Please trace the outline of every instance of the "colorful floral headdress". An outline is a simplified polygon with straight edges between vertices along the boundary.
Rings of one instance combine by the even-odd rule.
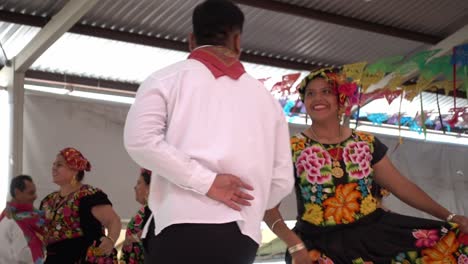
[[[352,107],[359,104],[359,87],[357,83],[352,79],[346,77],[344,73],[340,70],[336,68],[330,67],[332,68],[323,68],[317,71],[312,72],[302,80],[297,89],[300,95],[301,100],[304,102],[305,98],[305,92],[306,88],[311,81],[317,78],[322,78],[329,82],[331,86],[334,91],[338,96],[338,100],[340,108],[340,115],[343,111],[346,116],[350,116],[351,114]]]
[[[76,170],[81,171],[85,170],[86,171],[90,171],[91,169],[91,165],[89,161],[83,156],[81,152],[76,149],[71,147],[68,147],[61,150],[59,154],[63,156],[68,166],[69,167]]]

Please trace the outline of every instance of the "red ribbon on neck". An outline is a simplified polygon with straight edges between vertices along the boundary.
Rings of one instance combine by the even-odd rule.
[[[204,47],[201,47],[194,50],[190,53],[188,59],[193,59],[198,61],[204,64],[208,68],[215,78],[218,78],[222,76],[227,76],[233,79],[237,80],[245,73],[245,69],[239,60],[234,52],[229,49],[225,47],[217,46],[208,46]]]

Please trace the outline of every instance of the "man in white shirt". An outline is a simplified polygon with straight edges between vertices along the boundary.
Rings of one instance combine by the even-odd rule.
[[[5,209],[0,215],[0,263],[41,264],[44,259],[44,246],[43,241],[44,229],[44,218],[42,212],[33,208],[33,203],[37,197],[36,192],[36,188],[30,176],[26,175],[20,175],[12,179],[10,187],[10,193],[13,199],[7,205]]]
[[[127,117],[124,134],[124,144],[130,156],[141,166],[156,172],[150,184],[149,206],[154,215],[145,228],[145,263],[172,263],[237,264],[252,263],[261,240],[260,226],[265,210],[276,206],[292,189],[294,180],[289,142],[288,126],[279,104],[258,80],[247,74],[239,60],[241,35],[244,18],[242,11],[229,0],[207,0],[196,7],[192,16],[193,30],[189,40],[191,53],[188,59],[174,64],[152,74],[142,83]]]

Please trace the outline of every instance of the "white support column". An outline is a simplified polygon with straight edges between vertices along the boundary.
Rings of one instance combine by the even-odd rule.
[[[0,78],[6,85],[9,97],[8,101],[10,110],[9,127],[9,134],[10,136],[8,162],[9,166],[9,181],[14,176],[20,174],[22,171],[23,135],[23,122],[24,88],[23,89],[24,81],[24,73],[14,71],[14,60],[11,66],[2,68]]]
[[[98,3],[98,0],[70,0],[41,30],[18,54],[12,61],[11,66],[3,68],[0,72],[0,81],[6,84],[9,96],[10,118],[10,126],[9,130],[10,134],[9,155],[9,180],[16,175],[21,174],[23,170],[23,122],[24,100],[24,79],[26,70],[58,39],[66,32],[87,12]]]

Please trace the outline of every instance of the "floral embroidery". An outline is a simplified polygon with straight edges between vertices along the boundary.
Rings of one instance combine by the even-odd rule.
[[[362,199],[361,204],[360,211],[363,215],[367,215],[373,212],[377,209],[377,202],[375,198],[371,195],[369,195]]]
[[[371,165],[372,156],[370,151],[369,144],[361,141],[362,142],[352,142],[346,145],[344,149],[344,153],[343,157],[346,165],[346,169],[350,176],[357,179],[361,179],[370,175],[372,170]]]
[[[89,247],[86,254],[86,263],[108,264],[118,264],[117,255],[117,253],[115,249],[113,249],[113,253],[109,256],[103,255],[100,249],[94,244]]]
[[[460,255],[458,260],[458,264],[468,264],[468,256],[464,254],[463,254],[461,255]]]
[[[468,234],[462,233],[464,234],[460,234],[458,238],[458,240],[460,244],[468,246]],[[467,253],[468,255],[468,252]]]
[[[308,254],[310,258],[314,263],[325,264],[334,264],[334,262],[328,257],[326,255],[315,249],[308,251]]]
[[[80,219],[79,215],[80,201],[83,197],[94,194],[100,190],[84,184],[78,191],[66,197],[62,198],[58,192],[50,193],[42,202],[41,207],[45,212],[45,216],[48,223],[48,229],[47,240],[49,244],[67,239],[77,238],[83,236],[83,231],[80,225]]]
[[[459,242],[457,241],[456,236],[454,232],[450,232],[440,240],[431,248],[423,249],[421,252],[423,257],[422,259],[423,263],[436,263],[440,261],[439,263],[451,263],[455,264],[458,262],[452,254],[457,250],[459,246]]]
[[[374,141],[374,136],[371,134],[363,132],[357,131],[353,132],[363,141],[365,141],[369,143],[373,143]]]
[[[439,230],[431,229],[433,230],[415,230],[412,235],[416,238],[425,238],[430,237],[428,242],[433,246],[423,248],[420,252],[414,251],[403,252],[397,255],[397,256],[392,263],[412,263],[431,264],[439,263],[468,264],[468,246],[461,243],[457,237],[459,238],[463,236],[463,235],[456,226],[451,225],[449,230],[445,227],[443,227]],[[415,242],[426,243],[419,239]]]
[[[143,245],[141,241],[130,243],[124,243],[122,250],[121,262],[128,264],[136,264],[144,262]],[[145,215],[145,210],[146,206],[143,206],[137,213],[130,221],[127,226],[126,234],[126,238],[133,237],[138,237],[143,229],[143,222]]]
[[[345,223],[350,223],[355,221],[355,214],[360,208],[358,200],[361,198],[361,193],[356,190],[357,184],[355,183],[349,183],[345,185],[339,185],[336,190],[334,197],[330,197],[322,203],[325,207],[325,219],[332,217],[334,221],[338,224]]]
[[[331,180],[331,158],[327,151],[318,146],[312,146],[304,149],[297,159],[296,164],[298,175],[302,175],[305,171],[306,178],[311,184],[317,183],[321,184]]]
[[[305,207],[306,212],[304,214],[302,218],[304,220],[314,224],[317,225],[321,224],[323,221],[323,214],[322,207],[316,204],[306,204]]]
[[[292,137],[290,141],[293,152],[295,152],[303,150],[305,147],[306,140],[304,138]]]
[[[297,135],[291,139],[292,154],[296,171],[296,187],[303,203],[301,219],[306,222],[318,226],[328,226],[352,223],[375,211],[377,207],[377,199],[370,193],[374,182],[372,166],[372,161],[376,139],[371,134],[353,131],[352,136],[340,144],[328,145],[321,146],[317,143],[303,135]],[[414,238],[414,251],[401,252],[395,256],[390,263],[411,263],[424,264],[441,263],[468,264],[468,235],[464,235],[459,232],[457,225],[449,223],[439,230],[409,230]],[[342,169],[347,173],[341,178],[331,177],[331,155],[337,155]],[[309,248],[309,255],[316,263],[334,263],[322,252]],[[373,263],[366,258],[359,257],[351,261],[352,263],[361,264]],[[336,152],[342,149],[342,153]]]
[[[416,242],[416,246],[420,248],[423,247],[430,247],[434,246],[439,238],[438,234],[438,230],[432,229],[433,230],[429,230],[419,229],[421,230],[417,230],[412,233],[415,238],[417,239]]]

